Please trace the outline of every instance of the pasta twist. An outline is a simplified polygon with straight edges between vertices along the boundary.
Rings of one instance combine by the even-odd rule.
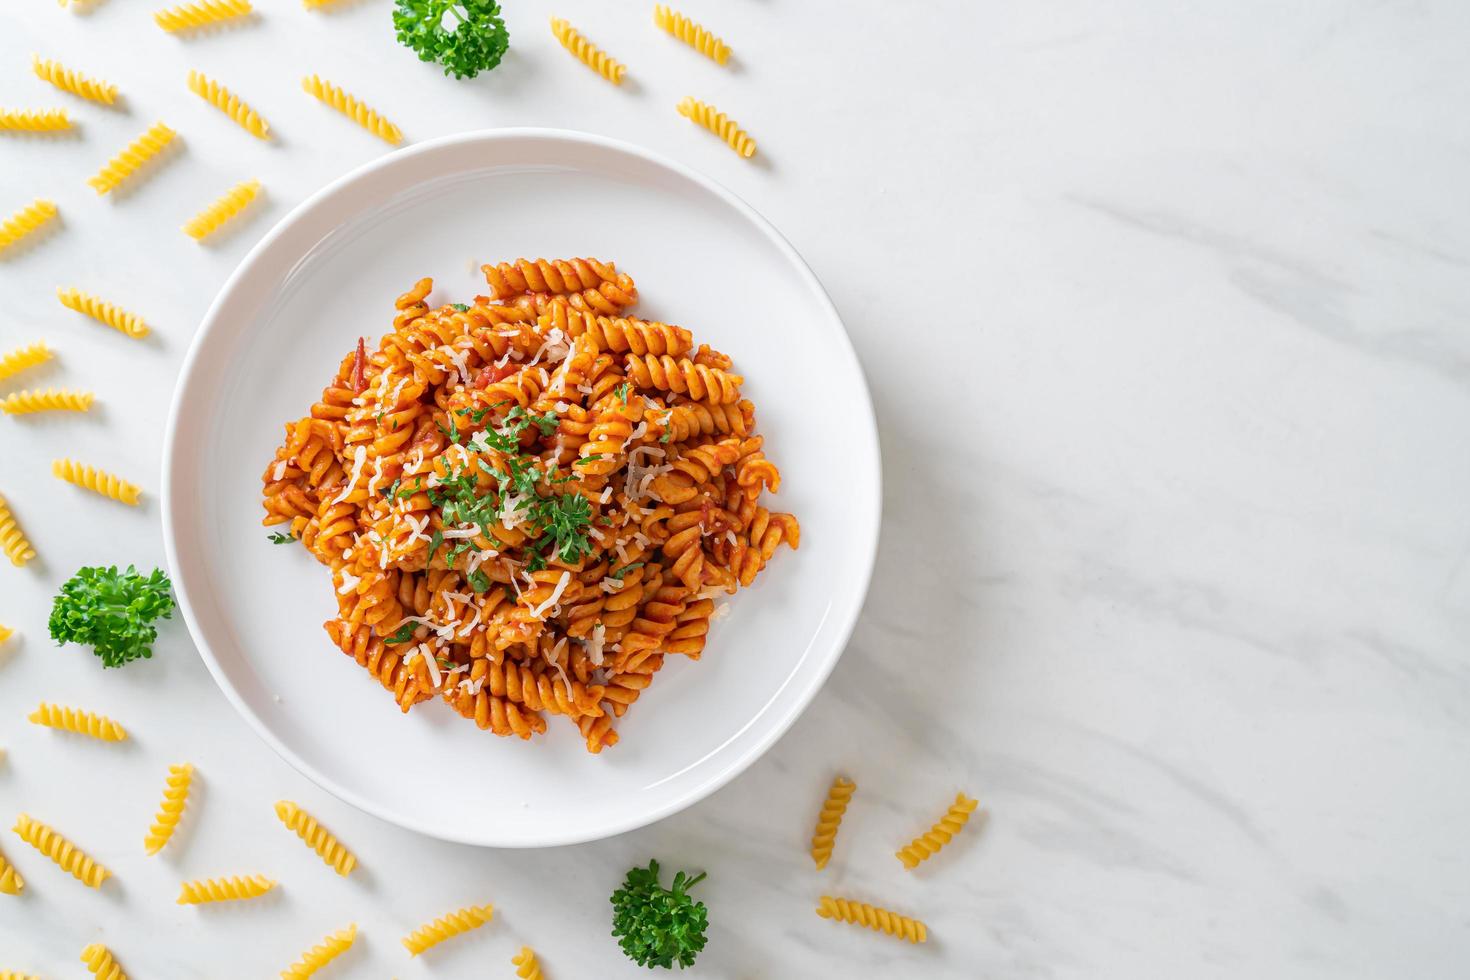
[[[120,308],[93,295],[74,288],[58,288],[57,297],[64,306],[87,315],[98,322],[117,330],[134,339],[143,339],[151,330],[141,317]]]
[[[642,357],[630,354],[625,359],[626,374],[640,387],[688,395],[692,399],[709,401],[715,404],[733,403],[739,400],[739,384],[743,382],[743,377],[685,359],[677,359],[666,355],[661,357],[650,354]]]
[[[111,192],[146,163],[160,154],[174,140],[175,132],[160,121],[154,123],[150,128],[124,148],[87,181],[100,195]]]
[[[14,634],[13,630],[0,623],[0,643],[4,643],[8,639]],[[0,758],[4,758],[1,754]]]
[[[0,980],[41,980],[41,978],[34,975],[21,973],[12,971],[0,971]]]
[[[403,938],[402,942],[411,954],[415,956],[448,939],[481,926],[493,918],[493,906],[487,904],[482,906],[466,906],[424,925]]]
[[[154,18],[159,27],[170,33],[193,30],[224,21],[249,15],[253,8],[249,0],[202,0],[202,2],[185,4],[155,12]]]
[[[522,980],[543,980],[543,973],[540,968],[535,954],[529,946],[523,946],[518,954],[512,957],[512,964],[517,967],[516,976]]]
[[[97,980],[127,980],[126,975],[121,968],[108,948],[101,943],[91,943],[81,951],[80,958]]]
[[[682,13],[672,10],[667,5],[657,4],[654,9],[654,20],[656,25],[702,54],[722,65],[726,64],[731,54],[731,49],[724,41],[702,26],[691,20]]]
[[[186,763],[169,766],[162,801],[154,821],[145,837],[145,852],[150,855],[158,853],[174,835],[186,805],[192,779],[193,766]]]
[[[224,86],[195,70],[190,70],[188,77],[188,88],[224,113],[245,130],[260,139],[267,141],[270,137],[269,126],[259,113]]]
[[[604,78],[615,85],[621,85],[627,68],[593,44],[565,19],[553,17],[550,22],[551,30],[557,39],[566,50]]]
[[[43,702],[27,717],[32,723],[88,736],[104,741],[120,741],[127,738],[127,732],[123,726],[110,718],[88,711]]]
[[[29,414],[44,411],[68,411],[81,412],[89,409],[94,399],[93,393],[49,388],[44,391],[26,390],[13,393],[0,401],[0,410],[8,414]]]
[[[177,904],[199,904],[252,899],[264,895],[275,887],[276,882],[261,875],[253,875],[210,879],[202,879],[183,883]]]
[[[927,831],[896,852],[896,857],[910,870],[939,851],[963,828],[978,805],[976,800],[959,793],[955,801],[941,818]]]
[[[812,839],[811,854],[818,870],[825,868],[829,861],[835,842],[835,838],[846,809],[856,789],[856,783],[838,775],[833,781],[820,812]]]
[[[283,824],[319,855],[326,864],[334,868],[339,875],[346,876],[356,867],[357,859],[341,842],[294,802],[282,800],[275,803],[275,812]]]
[[[352,924],[347,927],[330,934],[319,944],[306,951],[299,960],[281,973],[282,980],[308,980],[311,976],[353,945],[356,935],[356,925]]]
[[[28,368],[40,365],[54,356],[42,340],[30,345],[16,349],[0,357],[0,381],[9,378]]]
[[[3,496],[0,496],[0,548],[15,566],[20,567],[36,557],[36,552],[18,526]]]
[[[24,886],[24,880],[11,864],[0,853],[0,893],[11,895],[18,895]]]
[[[130,506],[137,506],[140,500],[141,488],[110,473],[67,459],[53,460],[52,469],[53,475],[57,478]]]
[[[217,232],[222,226],[242,213],[257,196],[261,186],[259,180],[249,180],[238,184],[206,207],[182,226],[184,232],[199,241]]]
[[[51,828],[22,813],[18,817],[13,830],[23,840],[88,887],[98,888],[112,873]]]
[[[33,234],[55,216],[59,210],[53,201],[38,199],[0,223],[0,251],[12,246],[27,236]]]
[[[340,87],[315,75],[303,78],[303,89],[318,100],[346,116],[363,128],[387,142],[396,145],[402,142],[402,133],[398,126],[390,122],[377,112]]]
[[[678,112],[722,139],[738,154],[744,158],[753,157],[756,151],[756,142],[734,121],[711,105],[690,97],[684,97],[677,106]]]
[[[823,895],[816,911],[820,917],[850,923],[892,935],[912,943],[924,943],[927,938],[927,927],[923,922],[870,904]]]
[[[114,104],[117,94],[117,86],[112,83],[92,79],[52,61],[33,55],[32,65],[34,73],[40,78],[58,88],[86,99],[108,105]]]
[[[21,131],[57,131],[70,129],[72,125],[64,108],[32,111],[22,110],[0,110],[0,130]]]

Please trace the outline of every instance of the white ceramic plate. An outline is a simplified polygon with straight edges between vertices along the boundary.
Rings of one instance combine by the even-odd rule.
[[[644,825],[702,799],[749,765],[789,727],[830,673],[855,623],[870,575],[879,526],[879,460],[871,404],[857,360],[829,298],[791,246],[755,211],[710,180],[638,148],[593,136],[543,130],[503,130],[450,137],[393,153],[339,180],[297,208],[252,250],[213,303],[188,353],[168,423],[162,486],[166,547],[182,611],[198,648],[223,691],[267,742],[304,774],[344,800],[385,819],[445,839],[494,846],[545,846],[600,838]],[[590,255],[617,261],[640,285],[639,315],[680,323],[734,358],[784,483],[774,505],[800,516],[802,549],[779,553],[755,586],[735,596],[698,663],[675,656],[620,725],[620,744],[590,756],[573,726],[552,717],[548,733],[529,742],[491,736],[432,700],[403,716],[373,678],[333,647],[320,626],[335,610],[328,573],[299,547],[275,547],[261,526],[260,476],[288,421],[302,416],[361,333],[374,339],[389,329],[393,298],[422,275],[435,277],[434,302],[462,301],[486,290],[478,264],[512,257]]]

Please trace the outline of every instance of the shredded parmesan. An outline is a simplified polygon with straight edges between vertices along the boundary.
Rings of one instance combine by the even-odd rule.
[[[273,479],[279,481],[283,479],[288,468],[289,461],[285,459],[280,460],[275,469]]]
[[[594,665],[600,667],[603,661],[603,650],[605,639],[605,626],[599,623],[594,626],[590,637],[586,645],[586,654],[588,658]]]
[[[354,591],[362,579],[345,569],[341,569],[342,583],[337,590],[338,594],[345,595]]]
[[[354,490],[359,479],[367,457],[367,446],[359,443],[355,452],[353,466],[347,485],[338,496],[331,501],[332,505],[343,502]]]
[[[571,573],[564,570],[551,594],[542,604],[531,609],[530,614],[533,618],[541,619],[547,610],[558,603],[563,593],[571,580]]]

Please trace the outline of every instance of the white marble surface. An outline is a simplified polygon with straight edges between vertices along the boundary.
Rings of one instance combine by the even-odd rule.
[[[94,387],[107,406],[92,419],[0,420],[0,485],[45,557],[27,570],[0,569],[0,619],[25,634],[0,651],[0,818],[23,808],[67,831],[118,872],[120,887],[91,892],[63,879],[8,833],[0,845],[33,882],[22,901],[0,897],[0,967],[79,977],[79,947],[102,938],[136,978],[266,976],[333,927],[356,920],[366,937],[330,976],[509,976],[509,955],[527,941],[553,978],[639,977],[607,939],[606,897],[628,865],[650,856],[707,870],[713,935],[694,975],[714,977],[1454,977],[1470,962],[1467,751],[1470,747],[1470,243],[1468,6],[1439,2],[1182,5],[1160,1],[844,5],[686,2],[737,47],[739,71],[719,72],[653,31],[645,4],[568,0],[555,8],[631,64],[637,85],[615,91],[567,59],[547,34],[545,4],[512,3],[510,60],[475,83],[452,83],[392,45],[385,0],[314,16],[290,0],[263,0],[256,25],[187,42],[157,32],[141,0],[104,0],[85,18],[33,0],[0,11],[0,104],[68,107],[83,125],[77,140],[0,140],[0,212],[45,193],[62,204],[63,231],[0,268],[0,350],[45,335],[63,356],[40,380]],[[319,793],[272,755],[230,710],[175,623],[152,661],[104,676],[86,652],[53,649],[44,632],[50,594],[81,563],[163,560],[156,502],[131,513],[56,492],[47,461],[66,452],[139,476],[152,495],[170,389],[193,326],[234,262],[292,204],[384,146],[321,111],[296,88],[310,70],[348,83],[418,140],[462,129],[517,124],[564,126],[628,138],[711,172],[789,234],[835,297],[870,374],[885,449],[885,526],[874,587],[854,640],[825,691],[772,753],[713,798],[663,823],[601,844],[504,853],[441,844],[377,822]],[[98,202],[82,179],[157,116],[181,131],[185,152],[130,198]],[[181,855],[145,861],[138,845],[167,763],[185,755],[201,767],[203,792]],[[919,949],[819,921],[809,910],[825,889],[881,900],[926,918],[934,939]],[[22,720],[41,695],[99,705],[148,733],[123,749],[65,743]],[[197,205],[247,174],[268,185],[269,213],[217,248],[199,249],[176,230]],[[341,882],[280,836],[268,803],[299,798],[360,852],[368,873]],[[960,787],[979,795],[990,819],[916,874],[903,873],[890,854]],[[178,879],[257,867],[290,882],[277,899],[252,907],[196,911],[172,905]],[[150,312],[159,341],[139,346],[73,320],[50,294],[71,279]],[[408,962],[396,939],[427,915],[488,899],[501,910],[495,925],[423,962]],[[283,136],[277,147],[250,141],[183,88],[190,66],[239,83]],[[822,785],[839,768],[861,784],[829,871],[815,875],[803,850]],[[759,164],[746,165],[672,113],[687,90],[729,109],[761,140]],[[128,108],[109,112],[54,92],[28,74],[32,49],[121,84]]]

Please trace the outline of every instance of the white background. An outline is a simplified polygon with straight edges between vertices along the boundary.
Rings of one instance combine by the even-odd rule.
[[[160,33],[141,0],[105,0],[84,18],[39,1],[7,5],[0,35],[0,104],[70,108],[80,135],[0,141],[0,214],[43,194],[62,206],[61,231],[0,267],[0,350],[45,336],[61,360],[30,381],[95,389],[103,407],[87,418],[0,419],[0,487],[44,558],[25,570],[0,569],[0,620],[25,634],[0,651],[0,818],[24,809],[57,825],[119,874],[101,893],[64,878],[9,834],[0,845],[31,882],[23,899],[0,898],[0,967],[76,977],[81,945],[103,938],[134,977],[247,977],[278,970],[329,930],[356,920],[364,935],[335,976],[500,976],[520,942],[537,947],[552,978],[638,976],[607,939],[606,896],[634,861],[707,868],[713,931],[697,975],[716,977],[956,976],[1452,977],[1470,956],[1466,752],[1470,747],[1470,397],[1467,6],[1455,3],[991,3],[802,5],[760,0],[685,5],[735,46],[739,70],[720,70],[653,30],[647,5],[579,0],[555,8],[631,66],[629,86],[610,88],[554,45],[541,3],[514,5],[510,59],[474,83],[448,81],[392,44],[385,0],[320,15],[268,1],[254,25],[188,41]],[[340,81],[400,124],[409,140],[500,124],[562,126],[628,138],[712,173],[774,220],[809,260],[841,308],[873,386],[885,452],[885,532],[870,602],[846,656],[810,711],[764,760],[711,799],[657,826],[601,843],[549,851],[493,852],[440,844],[348,810],[296,777],[236,719],[174,623],[151,661],[104,675],[89,654],[45,639],[50,594],[81,563],[161,563],[156,471],[171,385],[194,325],[232,266],[270,223],[320,185],[386,148],[298,91],[308,71]],[[157,117],[180,130],[184,148],[131,196],[98,201],[83,179]],[[922,914],[934,937],[919,949],[817,920],[809,910],[830,889]],[[961,787],[980,796],[990,820],[913,875],[890,855]],[[270,207],[218,247],[199,248],[176,228],[205,201],[248,175],[266,182]],[[168,762],[187,757],[201,769],[186,836],[169,856],[144,860],[140,845]],[[297,798],[356,849],[367,872],[339,881],[274,823],[276,798]],[[67,740],[22,721],[42,696],[93,706],[131,723],[139,738],[121,747]],[[256,869],[289,882],[273,900],[217,910],[173,906],[179,878]],[[497,905],[496,924],[411,964],[396,940],[417,923],[468,901]],[[817,876],[803,853],[819,795],[834,768],[860,783],[831,867]],[[48,461],[70,454],[138,479],[150,500],[135,513],[53,483]],[[140,345],[63,311],[52,290],[74,282],[147,314],[156,338]],[[257,143],[185,89],[191,66],[234,86],[272,122],[281,142]],[[121,85],[123,111],[74,101],[29,75],[31,50]],[[683,94],[701,95],[735,115],[761,143],[746,163],[672,112]]]

